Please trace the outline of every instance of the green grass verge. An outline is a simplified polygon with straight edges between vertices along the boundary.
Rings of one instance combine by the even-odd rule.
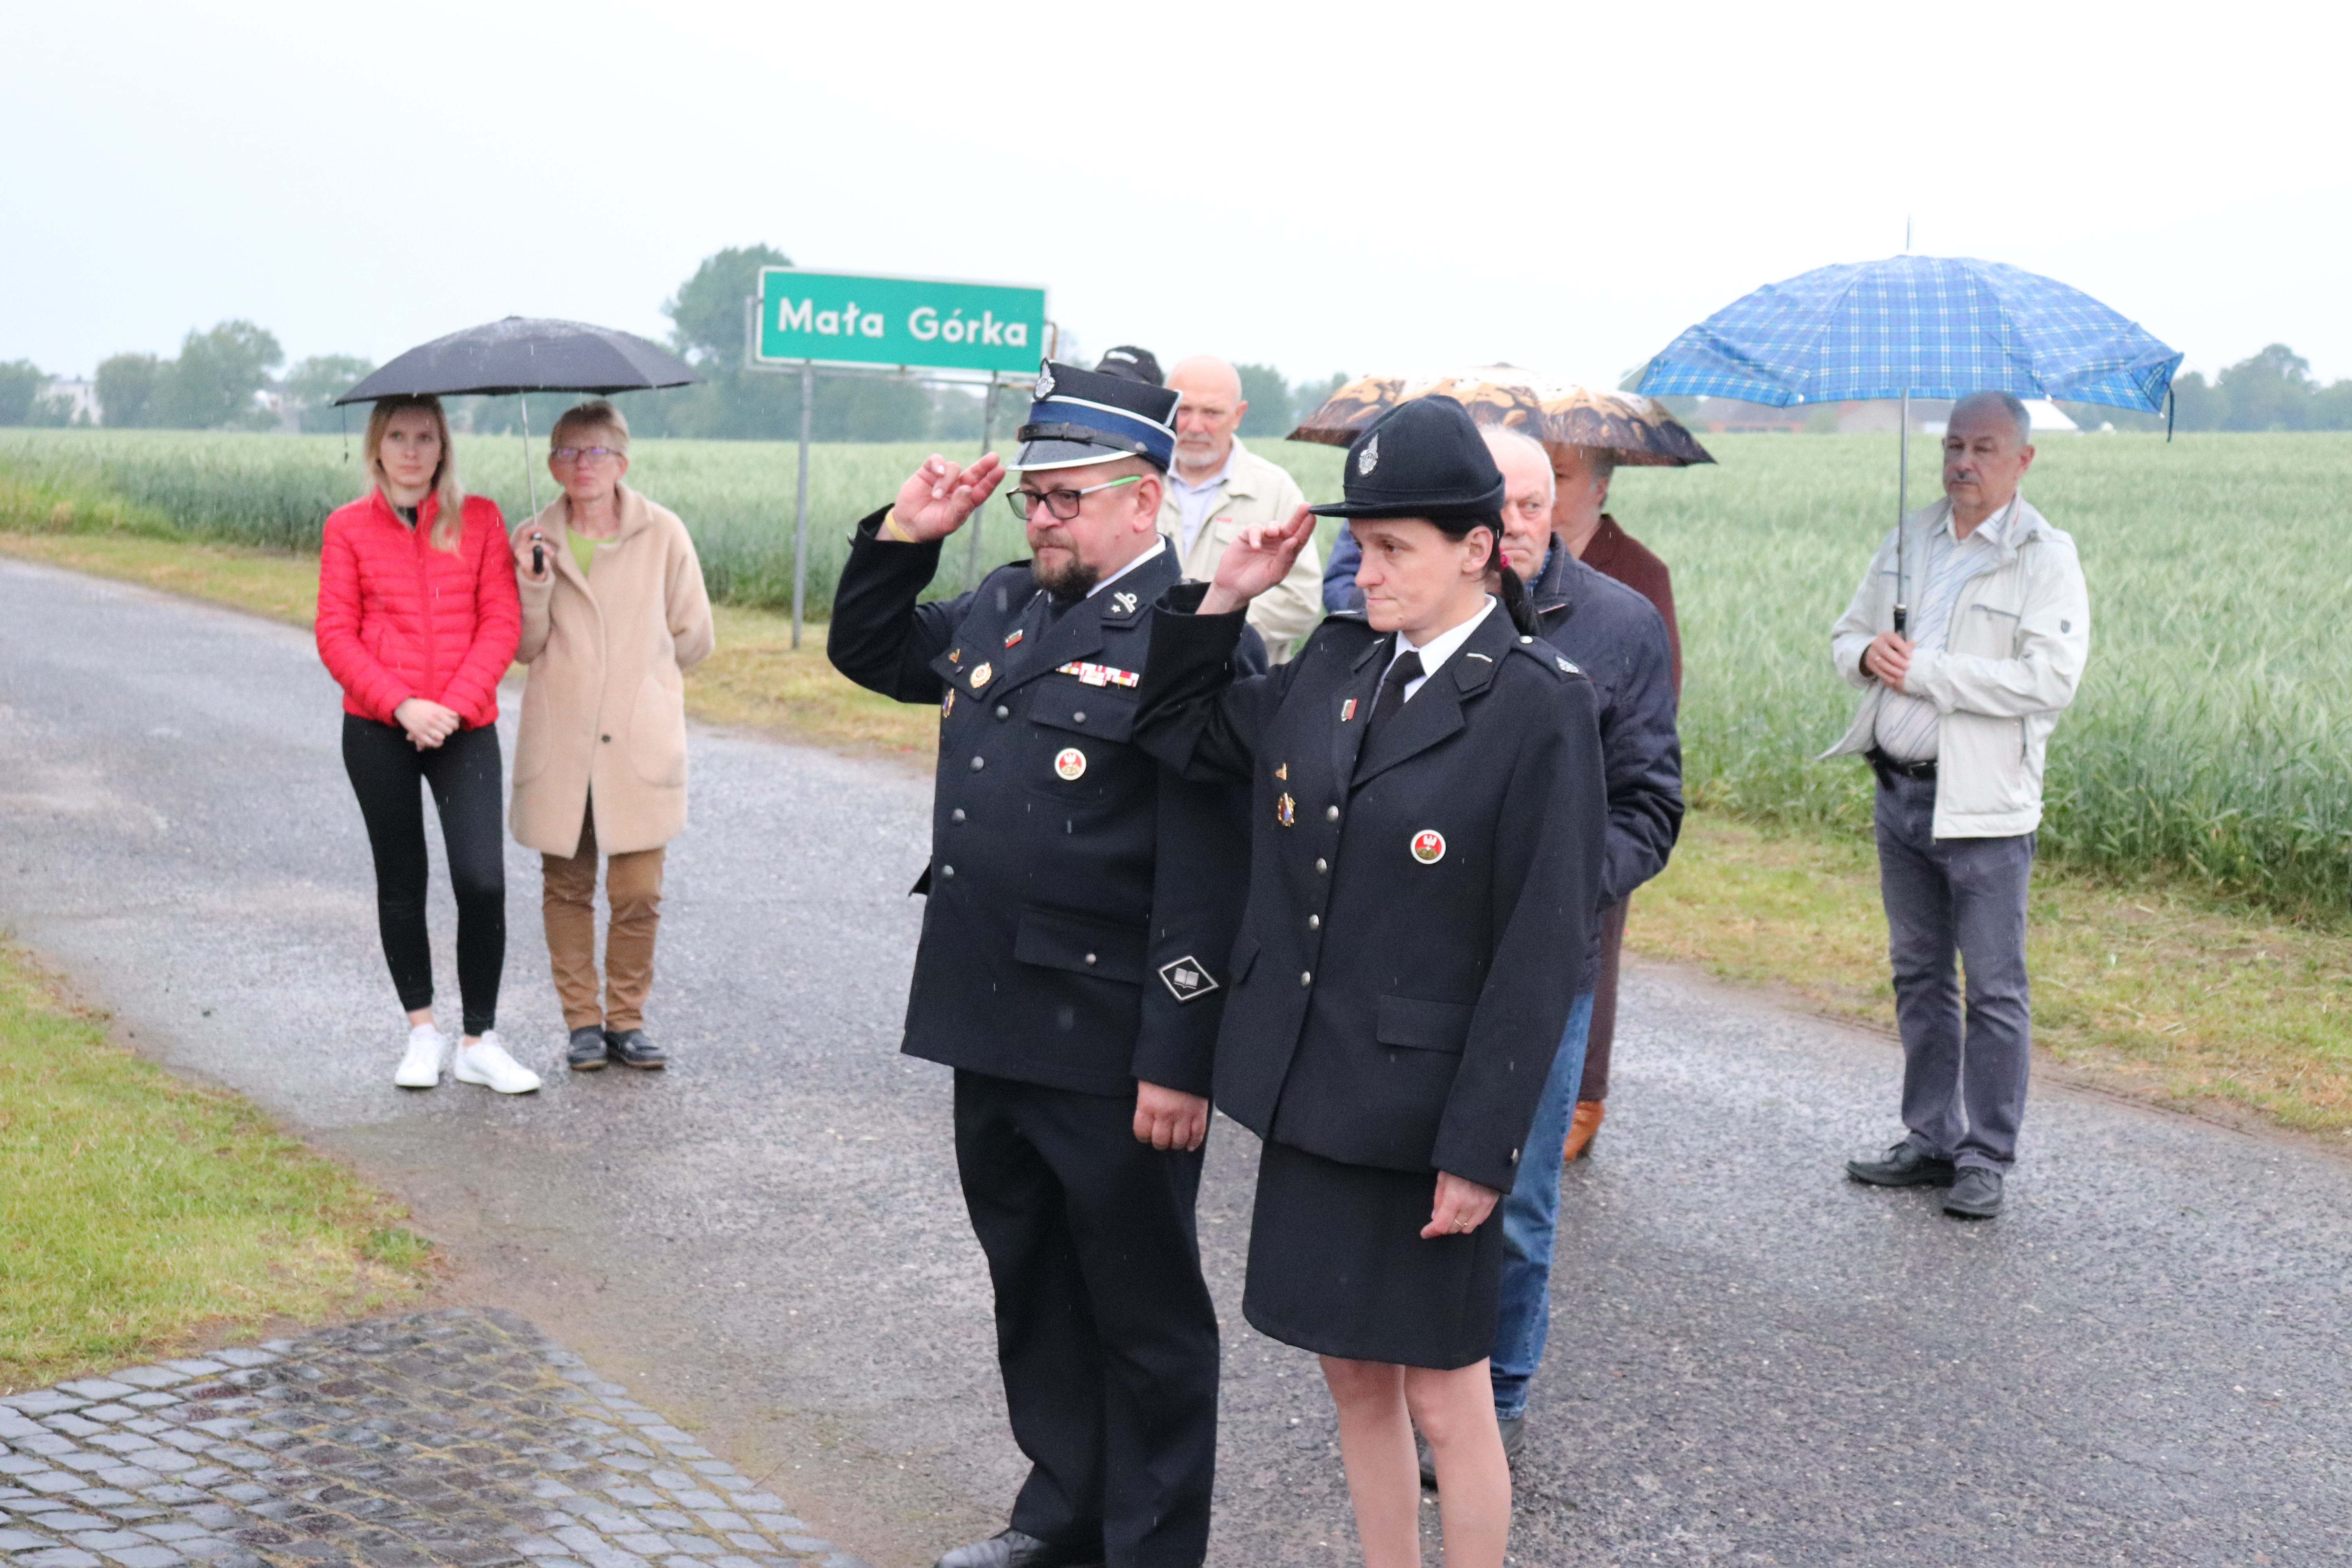
[[[102,1020],[66,1005],[19,952],[0,946],[0,1393],[37,1386],[81,1372],[142,1361],[281,1321],[311,1322],[406,1304],[425,1284],[430,1245],[399,1225],[402,1214],[348,1171],[311,1152],[238,1097],[194,1088],[109,1042]]]

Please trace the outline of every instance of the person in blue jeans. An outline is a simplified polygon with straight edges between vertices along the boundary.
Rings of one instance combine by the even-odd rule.
[[[1504,548],[1507,567],[1522,577],[1547,640],[1582,668],[1596,688],[1608,801],[1600,907],[1604,916],[1665,867],[1684,814],[1673,659],[1664,621],[1648,598],[1586,566],[1552,534],[1555,473],[1544,446],[1513,429],[1487,426],[1483,434],[1506,482]],[[1580,965],[1583,977],[1519,1163],[1515,1185],[1501,1205],[1505,1241],[1496,1337],[1489,1365],[1506,1455],[1515,1457],[1523,1442],[1529,1388],[1543,1358],[1549,1323],[1549,1281],[1560,1201],[1563,1152],[1582,1079],[1604,921],[1592,922],[1593,941],[1583,952],[1563,956]],[[1423,1484],[1434,1482],[1424,1449]]]

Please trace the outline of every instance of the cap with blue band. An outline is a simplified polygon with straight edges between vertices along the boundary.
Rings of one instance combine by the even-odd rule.
[[[1022,445],[1010,468],[1019,472],[1076,467],[1130,457],[1140,458],[1164,471],[1171,465],[1176,435],[1171,422],[1181,395],[1174,390],[1049,361],[1042,364],[1028,420],[1016,433]]]

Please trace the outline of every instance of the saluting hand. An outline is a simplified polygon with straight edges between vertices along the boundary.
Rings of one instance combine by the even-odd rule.
[[[898,527],[918,542],[943,538],[956,531],[975,509],[987,500],[1005,476],[1003,458],[991,452],[965,468],[937,454],[930,456],[902,486],[892,509]]]
[[[1432,1218],[1420,1234],[1422,1239],[1433,1239],[1447,1235],[1472,1232],[1486,1220],[1501,1195],[1498,1192],[1443,1171],[1437,1176]]]
[[[1228,614],[1284,581],[1314,531],[1317,519],[1308,508],[1302,504],[1286,522],[1252,524],[1244,528],[1222,556],[1212,584],[1199,609],[1205,615]]]
[[[1135,1138],[1160,1151],[1180,1149],[1188,1152],[1200,1148],[1205,1135],[1210,1102],[1202,1097],[1139,1080],[1134,1128]]]

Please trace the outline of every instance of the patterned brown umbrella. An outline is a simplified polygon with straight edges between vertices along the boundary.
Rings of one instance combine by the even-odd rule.
[[[1517,427],[1548,445],[1610,448],[1625,466],[1685,466],[1716,460],[1657,400],[1622,392],[1592,389],[1557,382],[1503,363],[1438,376],[1369,375],[1346,384],[1299,423],[1287,438],[1346,447],[1381,413],[1405,400],[1433,395],[1451,395],[1462,403],[1476,422]]]

